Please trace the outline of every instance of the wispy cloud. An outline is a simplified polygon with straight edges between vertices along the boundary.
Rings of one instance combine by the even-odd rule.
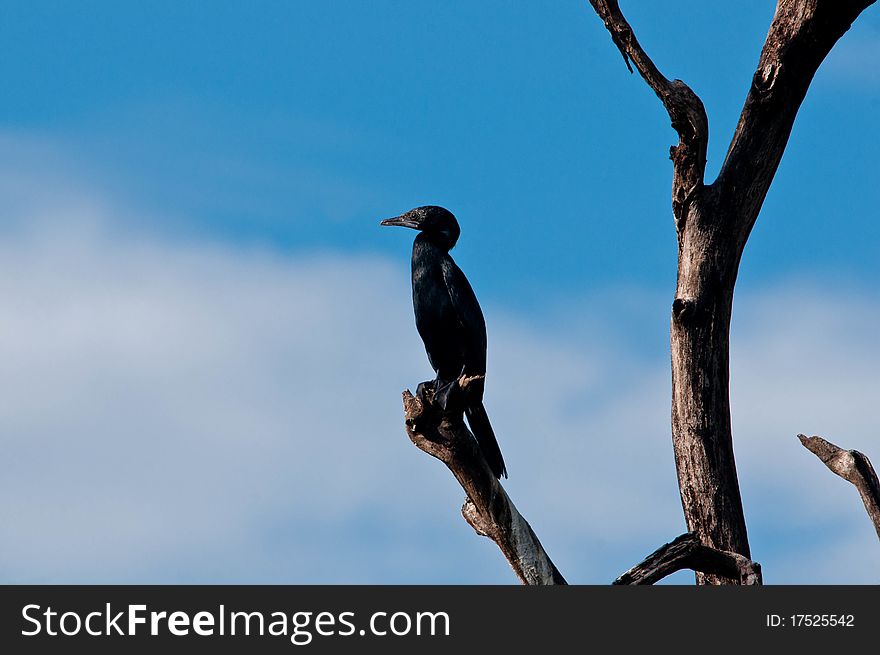
[[[137,208],[124,207],[86,184],[20,164],[0,163],[0,191],[14,199],[0,242],[0,505],[0,579],[11,582],[511,582],[511,574],[491,544],[475,536],[457,514],[462,494],[444,468],[409,445],[402,429],[398,391],[430,376],[421,345],[412,325],[406,262],[349,254],[281,255],[269,250],[173,240],[144,234]],[[661,543],[684,531],[669,440],[668,365],[628,347],[602,294],[537,320],[512,308],[488,307],[491,347],[487,403],[512,473],[508,489],[566,575],[578,582],[606,582]],[[880,457],[873,403],[879,389],[880,354],[871,327],[880,317],[880,298],[809,285],[787,284],[738,299],[733,356],[733,390],[736,448],[755,555],[771,582],[878,582],[880,549],[854,491],[800,447],[793,434],[814,431]],[[581,333],[565,328],[566,314],[602,316]]]
[[[825,76],[836,81],[851,85],[873,89],[880,88],[880,23],[875,26],[858,24],[858,29],[852,34],[845,35],[829,54],[820,72],[820,79]]]

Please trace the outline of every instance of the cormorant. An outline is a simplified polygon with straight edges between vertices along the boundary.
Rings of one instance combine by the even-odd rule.
[[[461,376],[485,376],[487,340],[483,314],[470,284],[449,254],[459,238],[460,230],[457,220],[451,212],[439,206],[421,206],[399,216],[381,221],[381,225],[406,227],[419,230],[413,245],[412,270],[413,304],[417,329],[424,343],[429,361],[436,374],[434,385],[436,400],[445,411],[450,390]],[[470,393],[464,411],[470,427],[493,474],[498,478],[507,476],[506,467],[494,433],[482,402],[483,390],[482,380],[475,392]]]

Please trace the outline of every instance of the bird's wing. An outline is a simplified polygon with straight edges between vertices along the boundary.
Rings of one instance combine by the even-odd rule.
[[[487,341],[485,323],[481,309],[471,286],[465,275],[458,267],[450,257],[443,262],[442,268],[444,281],[458,322],[461,326],[462,344],[467,374],[485,374]]]

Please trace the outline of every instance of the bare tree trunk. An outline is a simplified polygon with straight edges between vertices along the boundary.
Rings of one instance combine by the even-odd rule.
[[[638,43],[616,0],[589,0],[605,24],[631,71],[630,61],[662,101],[679,136],[679,144],[670,150],[674,166],[672,204],[679,246],[677,285],[671,324],[672,378],[672,437],[684,514],[688,527],[706,546],[751,558],[733,451],[729,399],[729,331],[735,283],[742,253],[784,151],[798,110],[819,64],[860,13],[875,0],[779,0],[742,113],[717,181],[704,185],[708,122],[702,102],[684,82],[665,79]],[[738,581],[717,575],[697,573],[698,583],[719,584]]]

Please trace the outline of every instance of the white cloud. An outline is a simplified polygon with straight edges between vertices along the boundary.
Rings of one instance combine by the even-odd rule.
[[[411,447],[403,434],[398,391],[428,377],[429,369],[412,323],[405,256],[398,262],[344,252],[291,257],[265,250],[146,236],[127,229],[132,212],[79,182],[65,183],[22,166],[0,165],[1,194],[17,199],[0,232],[0,446],[0,579],[12,582],[511,582],[513,577],[491,543],[474,535],[457,514],[462,493],[442,466]],[[629,353],[603,293],[537,321],[510,309],[488,307],[491,345],[487,403],[512,473],[507,488],[565,574],[576,582],[607,582],[655,547],[684,531],[669,440],[669,375],[665,358]],[[880,299],[870,294],[841,296],[839,290],[790,284],[738,297],[733,356],[736,448],[755,554],[771,582],[876,581],[880,550],[854,489],[834,476],[796,442],[796,431],[817,432],[880,458],[874,428],[880,354],[871,328],[880,316]],[[564,327],[567,312],[610,316],[579,333]]]

